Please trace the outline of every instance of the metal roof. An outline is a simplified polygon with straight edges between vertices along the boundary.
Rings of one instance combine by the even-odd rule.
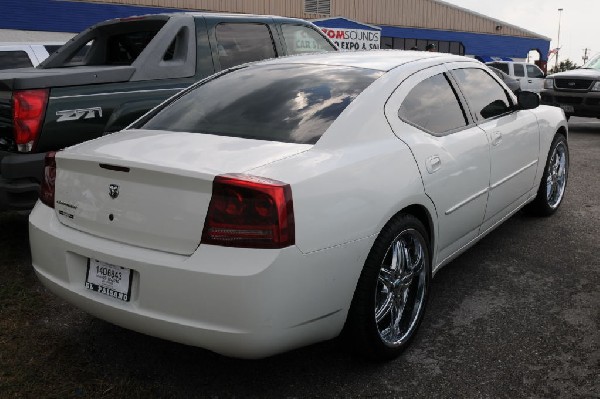
[[[527,30],[518,26],[488,16],[453,4],[447,2],[442,0],[430,0],[430,1],[441,4],[460,11],[483,18],[489,21],[496,23],[501,26],[505,26],[513,28],[533,37],[550,41],[551,38],[541,35],[532,31]]]

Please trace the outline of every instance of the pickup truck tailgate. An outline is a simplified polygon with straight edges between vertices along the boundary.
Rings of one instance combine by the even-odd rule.
[[[7,91],[33,89],[74,86],[107,83],[115,83],[128,81],[136,70],[136,68],[131,66],[82,66],[80,67],[43,69],[31,68],[26,68],[10,70],[5,70],[0,73],[0,91]]]

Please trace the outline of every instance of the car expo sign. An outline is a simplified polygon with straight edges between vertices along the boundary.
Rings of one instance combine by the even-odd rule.
[[[360,50],[371,50],[380,48],[380,31],[372,30],[355,29],[331,28],[321,27],[322,31],[337,45],[340,50],[349,50],[353,51]]]

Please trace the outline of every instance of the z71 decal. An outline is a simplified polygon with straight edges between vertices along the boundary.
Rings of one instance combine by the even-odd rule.
[[[67,110],[57,111],[56,114],[58,117],[57,122],[61,122],[77,120],[84,119],[92,119],[98,117],[102,117],[102,107],[94,107],[92,108],[83,109]]]

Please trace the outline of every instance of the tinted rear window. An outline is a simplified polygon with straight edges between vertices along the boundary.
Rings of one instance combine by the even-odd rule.
[[[234,71],[197,87],[161,110],[142,127],[146,129],[201,133],[273,141],[314,144],[347,106],[369,85],[383,73],[366,69],[333,66],[286,64],[253,66]]]
[[[158,31],[140,31],[138,32],[133,32],[113,35],[108,38],[107,43],[107,50],[106,63],[112,65],[130,65],[139,55],[154,37]]]
[[[131,65],[166,23],[166,19],[148,19],[144,18],[140,20],[132,20],[126,19],[122,22],[102,25],[78,35],[73,42],[68,43],[59,50],[63,53],[55,58],[51,58],[43,64],[45,68],[67,67],[87,65]]]

